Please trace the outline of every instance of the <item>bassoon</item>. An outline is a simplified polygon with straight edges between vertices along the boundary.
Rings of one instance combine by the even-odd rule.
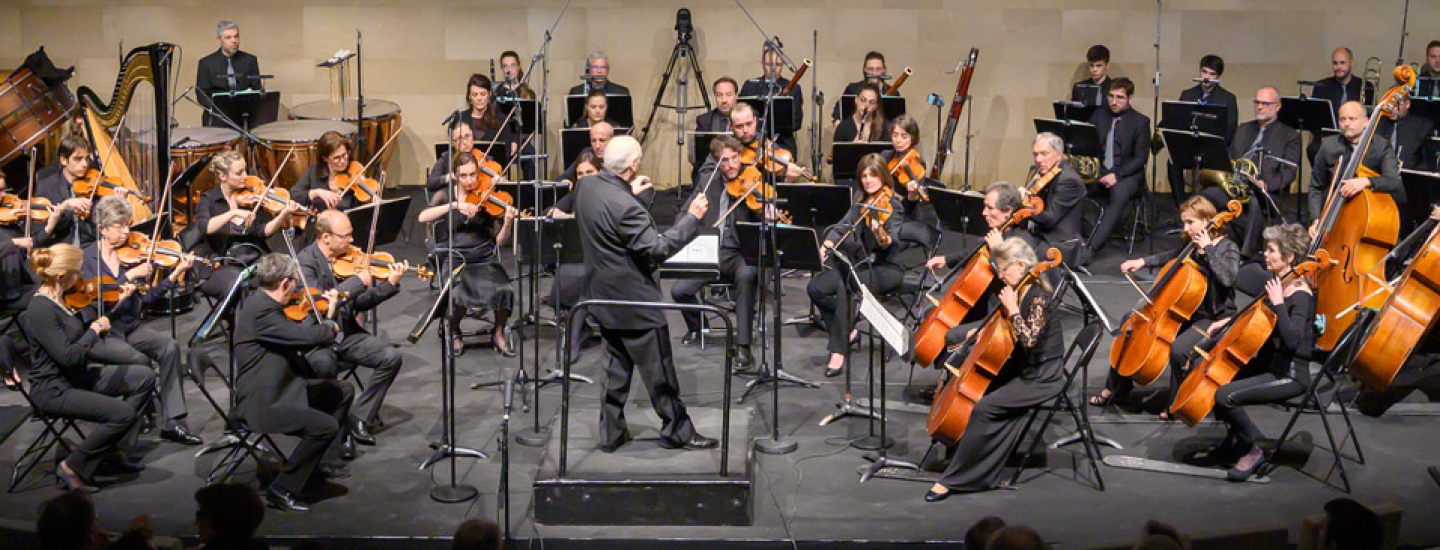
[[[952,102],[948,121],[937,143],[935,159],[932,165],[930,178],[938,181],[950,152],[954,135],[968,95],[968,91],[978,57],[978,48],[972,48],[958,82],[955,96]]]

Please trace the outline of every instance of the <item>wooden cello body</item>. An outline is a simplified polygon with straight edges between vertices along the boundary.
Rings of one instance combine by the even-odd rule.
[[[954,445],[964,434],[975,406],[988,390],[990,384],[999,374],[1012,355],[1015,344],[1013,330],[1002,309],[998,309],[989,316],[978,333],[970,352],[959,369],[946,365],[953,375],[936,395],[927,419],[927,435],[947,445]],[[1047,255],[1047,260],[1036,265],[1018,286],[1018,293],[1023,296],[1026,288],[1035,282],[1042,272],[1060,264],[1061,254],[1052,248]]]
[[[1440,230],[1433,230],[1427,240],[1379,310],[1362,340],[1351,365],[1351,373],[1369,387],[1378,391],[1387,387],[1414,350],[1424,339],[1437,337],[1432,333],[1440,307]]]
[[[1112,344],[1110,357],[1111,365],[1117,372],[1141,385],[1150,385],[1163,373],[1169,362],[1173,343],[1181,328],[1193,315],[1206,296],[1209,282],[1192,257],[1195,245],[1190,242],[1176,258],[1166,263],[1146,297],[1146,304],[1135,310],[1126,320]],[[1239,201],[1230,201],[1226,212],[1219,213],[1207,226],[1207,232],[1219,228],[1239,215],[1241,207]]]

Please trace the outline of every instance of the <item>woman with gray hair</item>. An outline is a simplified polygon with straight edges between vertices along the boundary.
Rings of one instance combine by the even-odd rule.
[[[181,348],[173,338],[140,325],[145,304],[163,300],[180,286],[193,261],[188,257],[179,259],[176,267],[162,277],[158,271],[159,267],[150,262],[132,266],[122,264],[118,253],[128,246],[132,209],[125,199],[117,196],[107,196],[96,202],[93,215],[98,227],[99,239],[84,249],[82,273],[86,278],[110,277],[118,284],[136,289],[124,294],[124,299],[112,304],[96,305],[81,311],[82,318],[94,318],[102,314],[109,317],[112,328],[109,334],[90,349],[88,356],[92,361],[105,364],[157,365],[160,412],[164,425],[160,434],[162,439],[186,445],[200,445],[201,438],[191,433],[186,423],[187,411],[182,385]],[[145,430],[153,428],[153,410],[146,417]]]

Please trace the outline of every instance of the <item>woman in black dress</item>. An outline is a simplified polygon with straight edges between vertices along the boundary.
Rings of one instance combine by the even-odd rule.
[[[466,312],[476,308],[490,308],[494,313],[494,329],[492,341],[497,351],[506,356],[514,355],[505,335],[506,322],[513,305],[514,293],[508,274],[500,263],[499,248],[510,241],[516,210],[510,206],[500,218],[490,216],[482,205],[469,204],[463,196],[478,188],[478,165],[473,155],[460,155],[453,161],[452,170],[456,180],[457,199],[450,199],[450,188],[432,195],[431,205],[420,213],[418,218],[421,223],[444,222],[450,218],[449,211],[454,211],[454,243],[437,242],[437,247],[453,249],[466,266],[453,290],[456,307],[449,316],[453,337],[452,344],[457,353],[463,352],[463,344],[459,335],[459,323]],[[452,230],[442,225],[435,230],[438,239],[448,239]]]
[[[495,147],[505,147],[509,158],[516,156],[519,141],[508,126],[502,124],[506,118],[498,112],[492,80],[482,74],[472,74],[466,85],[466,98],[469,108],[461,113],[460,120],[471,127],[475,141],[482,152],[487,152],[492,159],[500,157],[490,147],[489,142],[499,142]]]
[[[339,185],[338,178],[346,173],[352,164],[353,142],[338,132],[330,131],[322,134],[317,144],[317,160],[303,172],[302,176],[290,190],[293,200],[307,207],[315,206],[317,210],[334,209],[347,210],[361,205],[353,192],[340,192],[344,189]]]
[[[32,253],[30,265],[41,281],[37,294],[20,318],[20,323],[33,351],[34,364],[29,375],[32,397],[38,409],[47,414],[98,423],[59,465],[58,473],[71,489],[93,490],[92,477],[101,463],[108,460],[114,470],[125,474],[141,470],[120,449],[133,443],[138,431],[139,413],[155,388],[155,373],[146,365],[87,365],[86,355],[110,328],[109,317],[99,317],[87,327],[64,302],[64,294],[80,277],[82,250],[69,244],[59,244]],[[126,285],[121,293],[122,299],[135,291],[133,285]]]
[[[216,186],[203,194],[195,208],[196,214],[194,225],[202,232],[200,255],[217,255],[226,258],[225,265],[216,269],[196,269],[204,280],[199,287],[201,294],[217,299],[228,292],[240,275],[242,266],[248,266],[270,251],[267,240],[283,227],[289,219],[300,212],[295,200],[276,216],[272,216],[263,208],[257,208],[241,200],[239,193],[247,188],[247,164],[239,152],[232,150],[214,154],[207,167],[216,176]]]
[[[980,491],[995,488],[1006,457],[1023,434],[1025,419],[1035,406],[1055,397],[1063,382],[1063,330],[1059,318],[1050,315],[1048,300],[1049,290],[1044,277],[1021,291],[1014,289],[1037,263],[1033,248],[1020,238],[1012,236],[991,251],[998,276],[1004,283],[997,297],[1013,333],[1015,346],[1011,356],[971,412],[968,425],[955,447],[952,459],[941,478],[924,496],[927,503],[946,499],[951,493]],[[995,301],[986,301],[989,308]]]
[[[855,110],[853,114],[841,122],[836,128],[833,138],[834,143],[851,142],[883,142],[889,135],[889,128],[881,100],[881,92],[877,85],[866,83],[857,93],[854,100]]]

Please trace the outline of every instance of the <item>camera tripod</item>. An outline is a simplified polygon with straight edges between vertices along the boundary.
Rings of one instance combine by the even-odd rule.
[[[712,108],[705,86],[705,81],[691,42],[691,34],[680,30],[678,39],[661,77],[661,81],[645,125],[641,132],[640,143],[644,144],[649,135],[657,110],[663,108],[676,110],[680,117],[677,145],[681,146],[681,155],[684,155],[686,117],[689,110],[687,89],[689,82],[686,74],[692,74],[700,81],[699,90],[706,111]],[[681,73],[676,77],[677,95],[676,105],[666,105],[661,102],[678,62],[681,58],[689,62],[681,66]]]

